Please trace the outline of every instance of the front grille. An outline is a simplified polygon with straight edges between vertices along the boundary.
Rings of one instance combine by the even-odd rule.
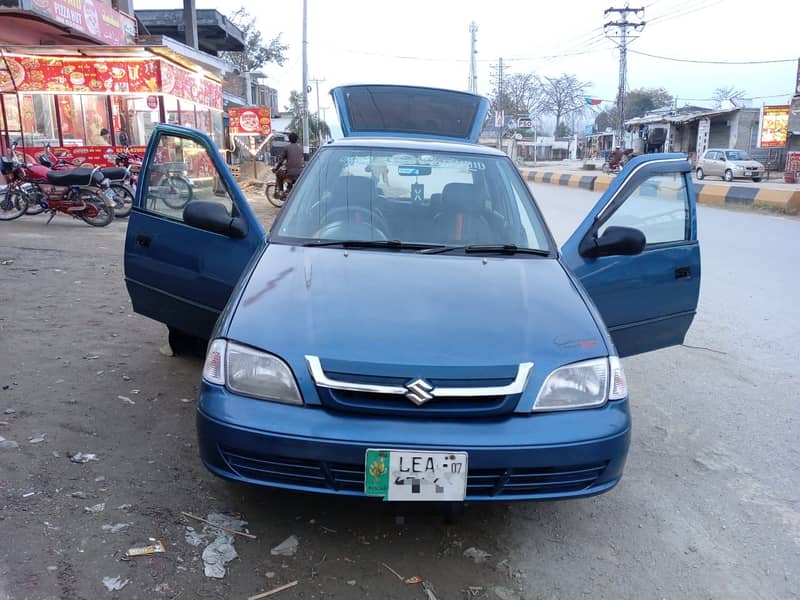
[[[421,406],[416,405],[403,395],[381,394],[339,390],[317,387],[318,395],[323,406],[332,410],[414,418],[482,418],[505,415],[514,411],[520,395],[467,397],[436,397]]]
[[[221,452],[231,468],[240,476],[267,484],[295,486],[320,490],[345,492],[356,495],[364,495],[364,464],[350,464],[289,458],[270,455],[248,455],[223,447]],[[467,498],[478,498],[501,497],[506,498],[576,492],[590,488],[598,480],[608,463],[564,467],[548,467],[493,469],[469,469],[467,486]]]

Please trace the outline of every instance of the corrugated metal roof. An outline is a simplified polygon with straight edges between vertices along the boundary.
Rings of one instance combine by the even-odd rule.
[[[704,118],[711,118],[743,110],[742,106],[728,109],[705,110],[694,112],[689,112],[685,113],[675,112],[668,114],[647,115],[624,121],[626,126],[659,123],[681,124]]]

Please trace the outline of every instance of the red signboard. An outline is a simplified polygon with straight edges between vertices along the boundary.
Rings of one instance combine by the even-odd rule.
[[[760,147],[764,148],[779,147],[784,147],[787,139],[787,131],[790,109],[789,105],[779,105],[777,106],[764,106],[762,112],[762,118],[760,140]]]
[[[161,92],[217,109],[222,110],[222,90],[221,85],[203,78],[200,74],[194,73],[161,60]]]
[[[118,152],[123,151],[124,147],[106,146],[83,146],[79,147],[55,147],[50,150],[59,158],[64,160],[74,167],[82,167],[86,168],[114,166],[115,158]],[[44,147],[17,148],[18,153],[23,154],[25,162],[29,163],[38,164],[38,157],[46,151]],[[143,145],[142,147],[132,147],[131,150],[143,156],[146,149]]]
[[[31,92],[128,93],[151,93],[159,91],[159,59],[74,59],[40,56],[6,56],[8,70],[0,73],[0,91],[8,91]]]
[[[7,56],[4,62],[0,62],[0,92],[39,92],[116,93],[169,94],[218,110],[222,110],[222,88],[220,84],[195,73],[159,59],[115,59],[111,58],[81,59],[63,58],[52,56]]]
[[[101,0],[32,0],[31,9],[36,12],[54,21],[86,35],[107,45],[127,45],[135,43],[136,33],[136,20],[116,10]]]
[[[271,131],[271,116],[269,107],[237,107],[228,109],[230,134],[235,135],[268,135]]]

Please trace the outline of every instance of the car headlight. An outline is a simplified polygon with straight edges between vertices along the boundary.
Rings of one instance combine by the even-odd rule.
[[[566,365],[555,370],[548,376],[540,390],[533,407],[533,411],[551,411],[598,407],[603,405],[609,400],[617,400],[627,397],[627,387],[624,372],[618,357],[612,356],[607,358],[599,358]]]
[[[303,401],[291,370],[286,363],[274,355],[222,339],[215,339],[209,347],[203,370],[203,376],[206,381],[219,385],[226,385],[231,391],[261,399],[290,404],[301,405]]]

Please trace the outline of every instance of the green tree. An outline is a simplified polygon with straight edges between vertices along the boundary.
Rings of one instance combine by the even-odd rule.
[[[245,47],[244,52],[234,52],[228,51],[220,52],[220,57],[234,65],[240,72],[256,71],[268,63],[275,63],[280,66],[286,61],[286,53],[288,45],[281,43],[281,34],[268,41],[265,41],[254,17],[243,6],[227,16],[229,20],[244,33]]]
[[[670,106],[674,103],[674,98],[665,88],[639,88],[628,92],[625,96],[625,120],[640,117],[653,110]],[[598,113],[595,119],[595,127],[598,131],[602,131],[609,127],[616,128],[617,124],[617,107],[613,106]]]
[[[301,140],[303,136],[303,105],[302,96],[297,90],[290,91],[289,104],[286,108],[293,116],[288,127],[288,131],[296,133]],[[310,144],[320,146],[320,138],[329,138],[331,134],[328,124],[323,119],[318,119],[316,114],[309,113],[308,119],[309,125],[309,132]]]

